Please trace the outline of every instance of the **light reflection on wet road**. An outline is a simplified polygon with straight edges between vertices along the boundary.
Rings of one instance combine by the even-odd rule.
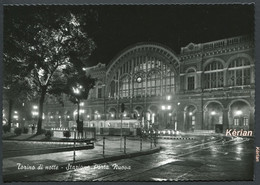
[[[79,169],[65,172],[34,177],[25,180],[28,181],[130,181],[162,181],[166,180],[177,181],[208,180],[253,180],[253,171],[254,151],[253,140],[245,139],[226,140],[203,141],[199,140],[159,140],[158,144],[164,148],[158,153],[127,159],[119,160],[98,165],[92,167],[87,169]],[[123,170],[113,168],[117,165],[122,167],[131,168],[131,170],[127,169]],[[105,169],[96,169],[107,165],[109,166],[109,170]],[[208,144],[201,144],[206,142]]]

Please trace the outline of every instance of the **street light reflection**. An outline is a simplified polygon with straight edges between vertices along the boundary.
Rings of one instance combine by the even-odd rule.
[[[236,152],[237,154],[241,154],[243,149],[242,147],[238,146],[236,148]]]

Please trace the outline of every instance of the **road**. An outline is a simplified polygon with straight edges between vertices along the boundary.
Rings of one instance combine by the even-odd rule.
[[[127,159],[119,160],[107,163],[90,166],[84,168],[58,173],[26,178],[25,181],[164,181],[168,180],[173,181],[213,180],[253,180],[253,171],[254,151],[253,140],[245,138],[244,139],[238,138],[231,140],[201,140],[159,140],[158,144],[164,148],[158,153]]]

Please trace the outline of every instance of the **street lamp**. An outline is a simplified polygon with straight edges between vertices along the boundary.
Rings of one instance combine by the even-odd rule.
[[[237,110],[235,113],[235,115],[239,116],[242,115],[242,111],[241,110]]]
[[[176,112],[176,119],[174,125],[175,123],[174,128],[176,132],[177,130],[178,125],[177,127],[178,124],[178,113],[180,102],[177,103]]]
[[[61,116],[57,117],[59,118],[60,127],[62,127],[61,120]]]
[[[76,87],[72,87],[73,93],[74,93],[76,97],[75,97],[77,100],[77,121],[76,119],[77,124],[79,124],[80,110],[80,98],[77,98],[77,96],[79,96],[81,92],[82,86],[79,84],[77,84]],[[84,106],[84,103],[83,104]]]
[[[38,106],[34,105],[32,107],[33,109],[31,113],[32,113],[32,118],[35,119],[37,118],[35,117],[37,117],[39,113],[38,110]]]
[[[72,87],[73,92],[75,95],[75,97],[77,101],[77,118],[76,122],[79,129],[79,125],[80,109],[80,98],[78,96],[80,95],[82,87],[80,84],[77,84],[76,87]],[[76,137],[76,128],[74,131],[74,140],[73,155],[73,164],[75,161],[75,153]],[[82,134],[83,136],[83,133]]]

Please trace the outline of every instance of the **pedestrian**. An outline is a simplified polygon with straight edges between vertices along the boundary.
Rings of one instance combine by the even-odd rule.
[[[32,128],[32,134],[34,134],[35,129],[35,125],[33,123]]]

